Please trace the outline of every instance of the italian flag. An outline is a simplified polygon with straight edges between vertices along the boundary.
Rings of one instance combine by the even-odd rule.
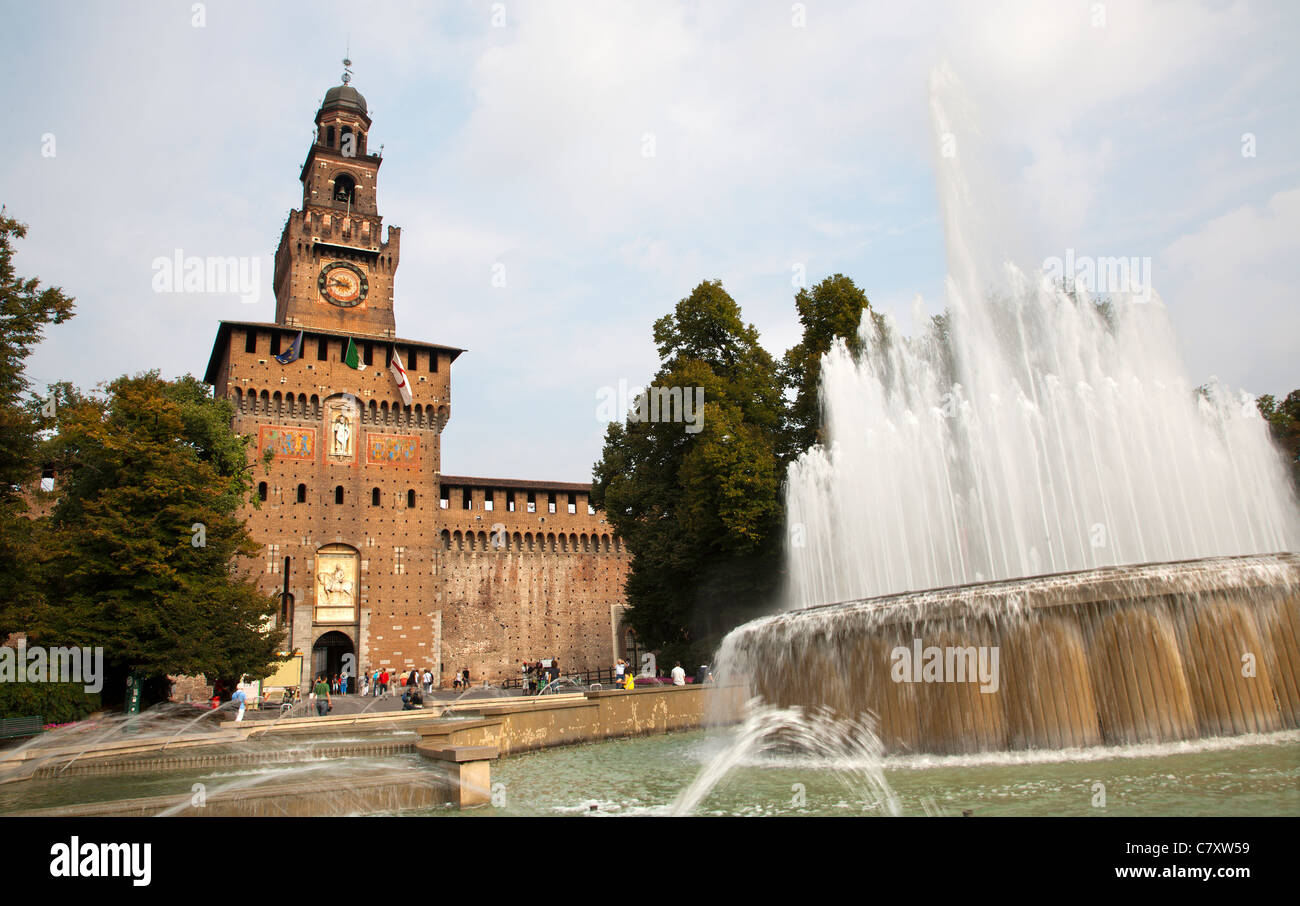
[[[360,362],[360,356],[353,340],[349,338],[346,350],[342,361],[351,368],[360,371],[364,371],[366,366]]]

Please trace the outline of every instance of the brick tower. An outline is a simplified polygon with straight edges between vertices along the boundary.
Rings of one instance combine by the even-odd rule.
[[[264,593],[279,595],[287,650],[302,652],[301,686],[318,673],[384,667],[395,670],[430,667],[444,679],[466,667],[476,681],[516,677],[520,660],[559,656],[567,669],[603,668],[627,649],[622,620],[627,554],[602,515],[588,505],[589,484],[440,476],[440,438],[450,416],[450,368],[463,349],[396,337],[393,282],[399,259],[399,229],[390,226],[382,243],[377,186],[381,157],[367,152],[371,122],[365,100],[344,75],[344,83],[329,90],[315,116],[316,134],[301,171],[302,209],[290,211],[274,260],[275,323],[221,321],[204,379],[236,405],[235,430],[255,439],[251,457],[259,503],[245,510],[250,533],[265,549],[252,568]],[[401,356],[411,397],[407,403],[388,365],[394,353]],[[344,360],[350,343],[357,350],[357,369]],[[296,360],[292,344],[302,334]]]

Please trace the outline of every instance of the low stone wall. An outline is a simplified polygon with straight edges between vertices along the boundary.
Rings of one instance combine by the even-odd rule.
[[[350,779],[343,788],[323,790],[319,780],[288,780],[268,786],[218,792],[197,805],[184,796],[150,797],[78,804],[9,814],[31,816],[267,816],[272,815],[327,816],[419,809],[436,806],[467,807],[490,801],[491,763],[496,757],[549,747],[699,728],[714,720],[737,720],[743,700],[740,688],[693,685],[473,702],[474,718],[441,718],[429,713],[412,712],[283,720],[272,723],[228,725],[200,740],[117,740],[95,751],[47,753],[31,765],[31,772],[46,778],[62,773],[99,774],[204,768],[233,764],[290,763],[304,755],[304,750],[205,754],[203,746],[270,735],[313,733],[312,757],[400,754],[412,750],[410,741],[330,743],[328,734],[364,729],[411,729],[420,735],[416,750],[430,760],[433,770],[426,774]],[[160,753],[172,748],[188,750],[164,756]]]
[[[495,746],[501,756],[551,747],[698,728],[712,720],[735,721],[743,703],[740,689],[705,685],[678,686],[666,686],[635,690],[587,693],[583,698],[547,702],[545,696],[522,703],[478,706],[482,719],[431,722],[417,727],[422,739],[417,749],[440,749],[453,746]]]
[[[189,792],[181,796],[157,796],[72,805],[8,813],[6,817],[142,817],[167,816],[190,817],[328,817],[459,805],[460,790],[448,771],[419,777],[385,777],[352,779],[345,787],[322,790],[319,780],[281,782],[264,789],[248,788],[216,793],[197,803]]]

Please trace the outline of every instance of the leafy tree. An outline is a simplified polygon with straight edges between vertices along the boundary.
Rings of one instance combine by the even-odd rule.
[[[231,403],[212,398],[204,384],[189,375],[170,383],[153,372],[112,381],[104,398],[72,397],[58,411],[58,434],[47,443],[47,459],[67,468],[67,478],[51,515],[48,542],[58,570],[47,570],[48,602],[30,628],[33,639],[54,644],[104,646],[109,669],[104,698],[120,697],[125,672],[134,669],[153,676],[202,673],[212,677],[263,676],[270,674],[280,634],[269,627],[277,602],[239,574],[238,562],[259,552],[237,513],[253,486],[246,450],[249,440],[233,433]]]
[[[1260,412],[1269,423],[1272,436],[1284,452],[1291,467],[1292,480],[1299,494],[1300,492],[1300,388],[1290,392],[1282,402],[1278,403],[1272,395],[1261,395],[1257,400],[1257,406]]]
[[[821,410],[819,395],[821,359],[837,339],[843,340],[856,356],[863,352],[859,329],[863,312],[871,311],[868,297],[850,278],[838,274],[826,278],[811,289],[804,288],[796,295],[795,302],[803,332],[800,342],[786,352],[783,363],[786,385],[795,393],[790,408],[790,440],[794,447],[787,453],[794,454],[823,441]]]
[[[661,367],[626,423],[609,425],[601,460],[594,467],[592,503],[602,508],[633,554],[626,590],[630,623],[646,647],[659,650],[665,659],[696,665],[725,631],[766,605],[780,568],[783,508],[781,499],[783,420],[780,374],[775,360],[761,347],[756,329],[742,321],[740,308],[716,280],[702,283],[653,326]],[[700,387],[705,402],[698,431],[662,412],[659,421],[642,418],[655,394],[678,387],[691,399]]]
[[[41,418],[39,402],[32,396],[29,381],[24,372],[25,361],[41,338],[44,325],[61,323],[73,316],[73,300],[56,287],[41,288],[38,279],[17,277],[13,263],[14,241],[26,236],[26,226],[6,216],[0,207],[0,589],[0,641],[24,627],[26,618],[40,602],[39,564],[45,554],[38,533],[28,516],[28,493],[39,493],[37,451]]]

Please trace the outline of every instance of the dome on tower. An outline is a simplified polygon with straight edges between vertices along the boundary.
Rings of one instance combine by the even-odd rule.
[[[333,109],[350,110],[358,112],[364,115],[368,115],[368,108],[365,100],[359,91],[347,84],[342,84],[328,90],[321,108],[322,111]]]

